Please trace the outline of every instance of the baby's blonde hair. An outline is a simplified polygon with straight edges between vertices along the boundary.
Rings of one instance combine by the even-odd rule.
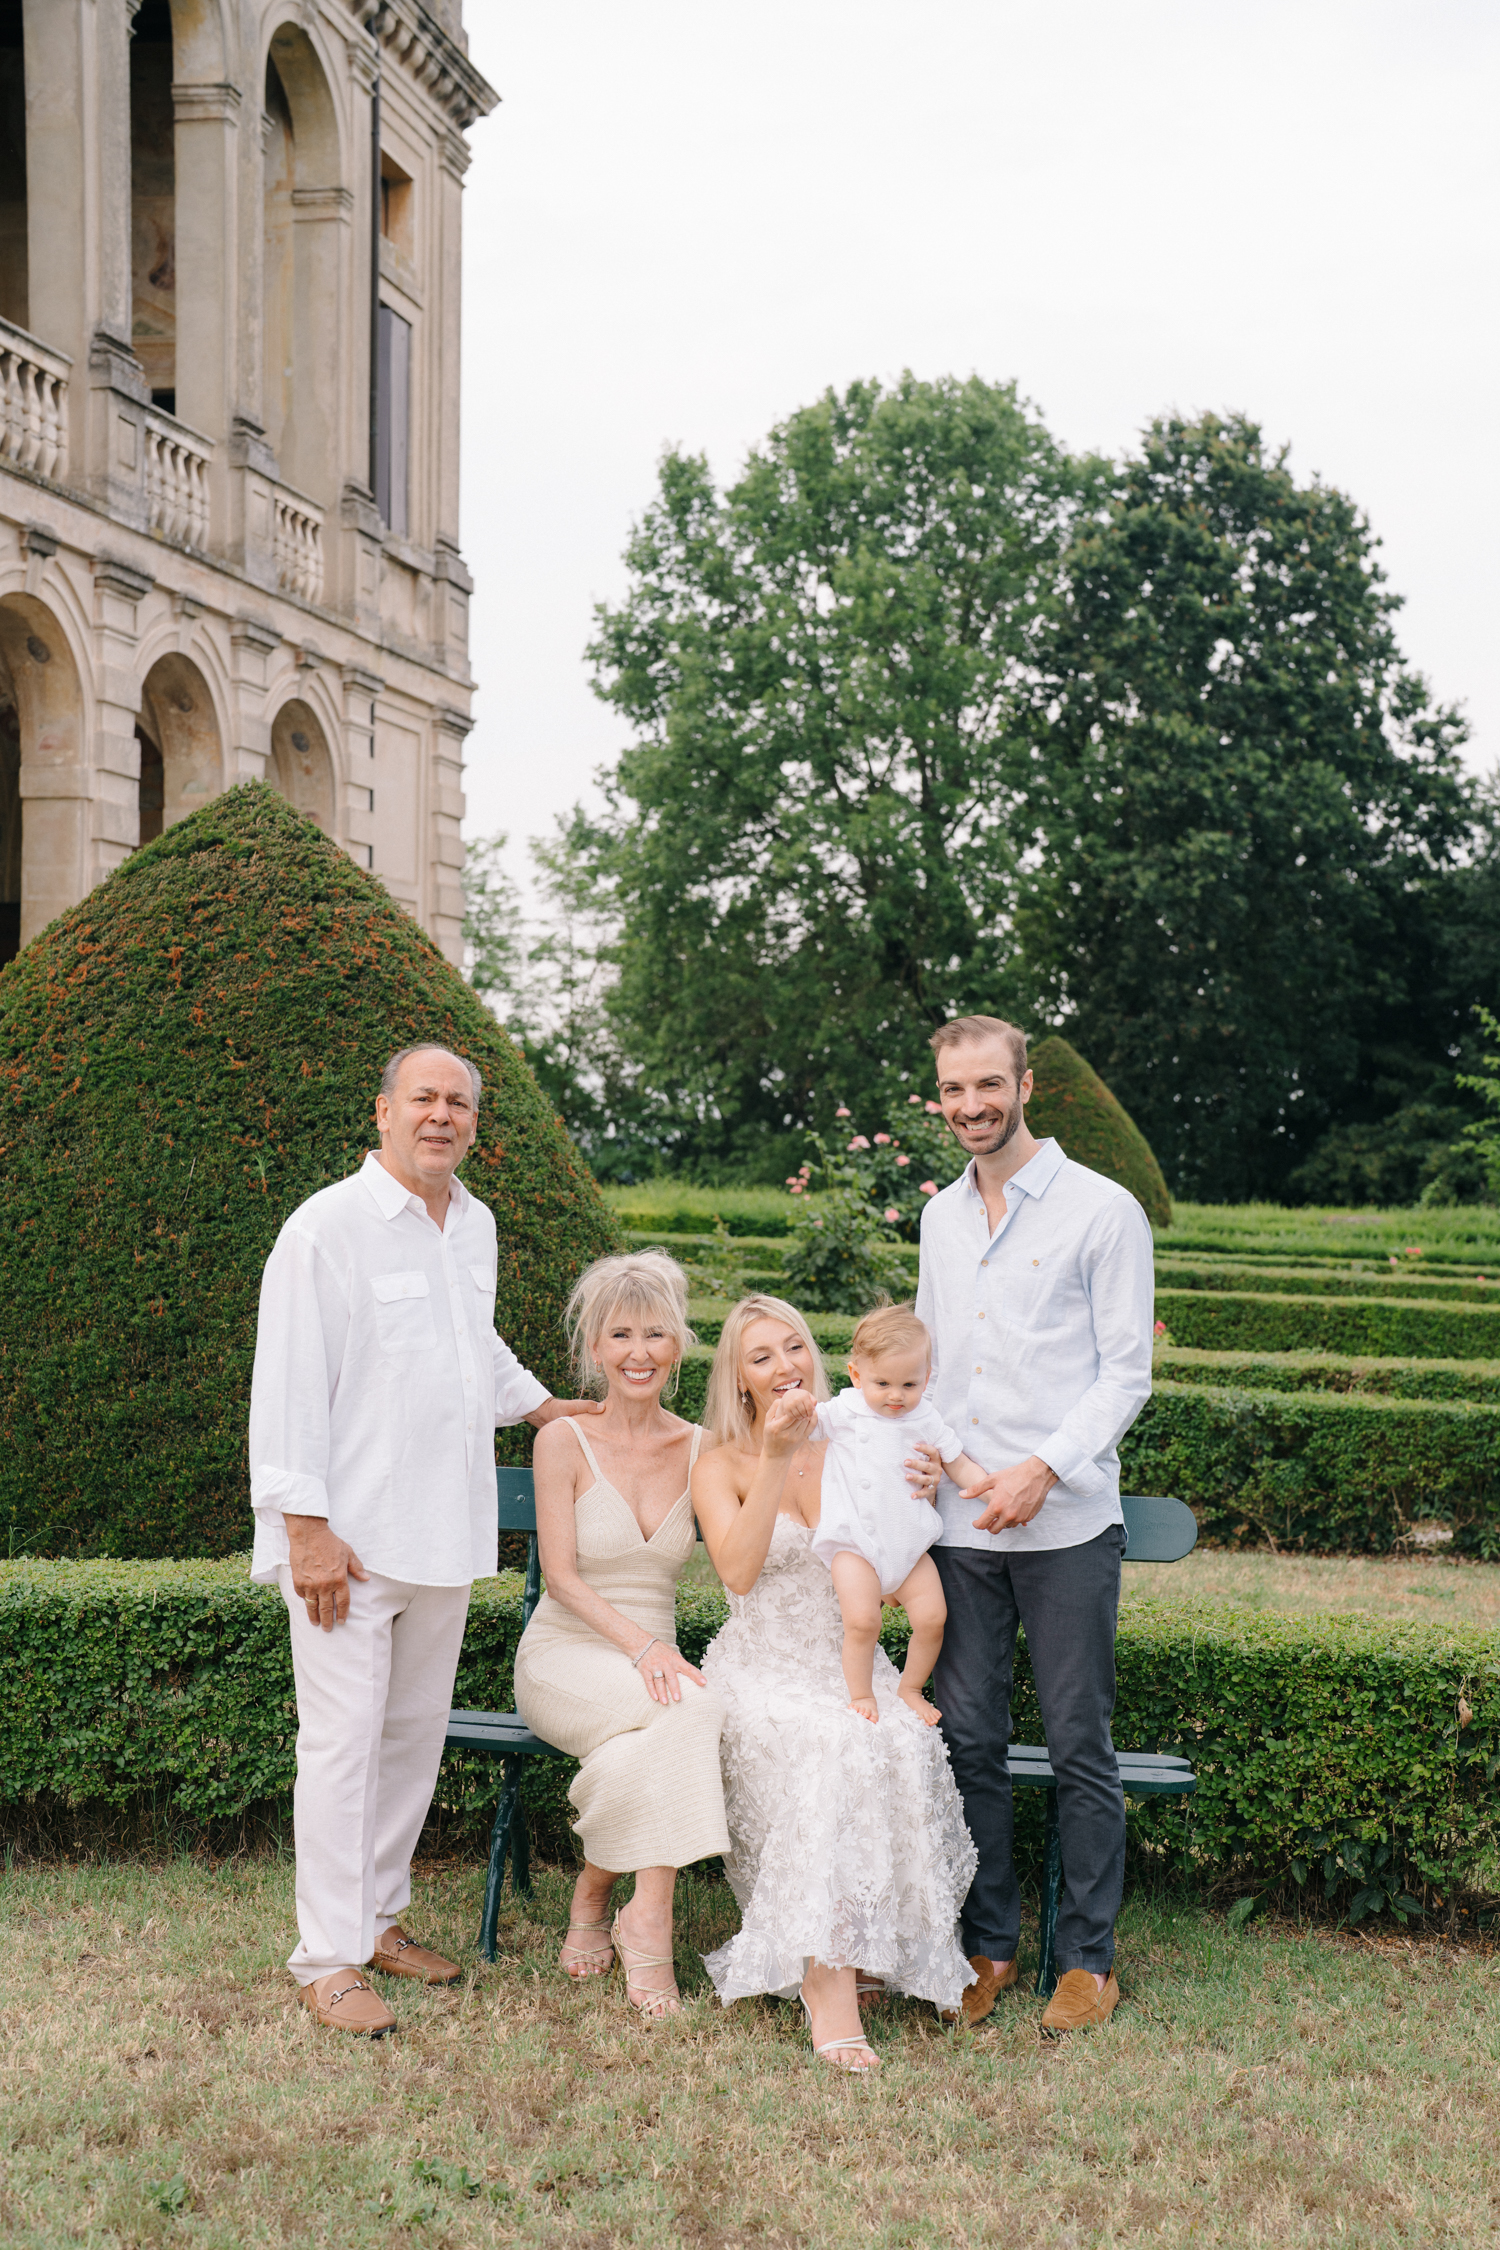
[[[854,1329],[849,1355],[851,1359],[877,1360],[893,1352],[921,1347],[931,1357],[931,1340],[924,1324],[918,1319],[910,1302],[878,1306],[862,1317]]]
[[[687,1322],[687,1279],[682,1267],[663,1251],[650,1251],[600,1258],[585,1269],[576,1282],[566,1309],[566,1325],[575,1380],[580,1394],[588,1390],[599,1396],[606,1386],[594,1349],[605,1327],[621,1312],[659,1323],[674,1339],[678,1360],[696,1340]]]
[[[821,1354],[802,1314],[786,1301],[756,1292],[739,1300],[726,1315],[709,1377],[703,1425],[719,1444],[746,1445],[753,1427],[753,1413],[741,1384],[741,1357],[745,1332],[754,1321],[764,1318],[777,1319],[797,1332],[809,1349],[812,1394],[820,1403],[831,1395]]]

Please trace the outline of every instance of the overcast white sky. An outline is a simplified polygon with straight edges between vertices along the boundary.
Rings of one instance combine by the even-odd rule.
[[[503,100],[474,131],[465,205],[464,549],[477,581],[471,649],[480,689],[467,780],[470,836],[509,829],[517,859],[622,743],[620,723],[590,695],[582,655],[594,603],[622,593],[621,552],[667,442],[707,452],[721,481],[784,414],[857,376],[968,374],[1014,380],[1070,445],[1122,451],[1157,410],[1243,409],[1368,512],[1404,609],[1402,644],[1444,697],[1467,703],[1483,767],[1500,754],[1500,447],[1496,426],[1499,9],[1485,0],[884,0],[466,0],[471,55]]]

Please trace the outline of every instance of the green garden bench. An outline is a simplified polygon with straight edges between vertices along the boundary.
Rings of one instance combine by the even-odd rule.
[[[502,1785],[491,1835],[489,1861],[480,1928],[480,1951],[485,1961],[495,1961],[499,1909],[509,1846],[514,1891],[529,1897],[531,1888],[526,1820],[518,1814],[523,1761],[531,1757],[559,1758],[565,1754],[533,1734],[516,1712],[497,1713],[451,1710],[444,1745],[500,1760],[502,1767]],[[533,1471],[501,1467],[496,1470],[499,1531],[527,1533],[529,1541],[521,1629],[530,1622],[541,1593]]]
[[[1061,1891],[1062,1869],[1056,1781],[1045,1746],[1011,1743],[1007,1756],[1013,1788],[1038,1787],[1047,1790],[1044,1854],[1039,1926],[1039,1963],[1035,1991],[1049,1997],[1055,1987],[1055,1930]],[[1182,1559],[1196,1544],[1197,1524],[1191,1510],[1181,1500],[1159,1497],[1123,1497],[1121,1503],[1127,1531],[1126,1561],[1166,1563]],[[1160,1752],[1115,1752],[1124,1795],[1189,1797],[1197,1787],[1196,1778],[1188,1760]]]
[[[444,1745],[500,1760],[504,1774],[492,1832],[480,1932],[480,1953],[486,1961],[494,1961],[500,1900],[509,1855],[515,1892],[528,1897],[531,1890],[527,1828],[518,1808],[524,1759],[565,1755],[530,1731],[518,1714],[452,1710]],[[1061,1858],[1055,1778],[1044,1746],[1012,1744],[1007,1755],[1013,1787],[1041,1787],[1047,1790],[1040,1933],[1041,1955],[1036,1990],[1046,1996],[1055,1987],[1055,1928],[1061,1888]],[[1190,1509],[1175,1499],[1127,1498],[1122,1501],[1128,1536],[1127,1561],[1168,1562],[1180,1559],[1196,1544],[1197,1525]],[[532,1471],[499,1467],[496,1473],[499,1530],[526,1533],[529,1541],[521,1626],[528,1625],[542,1593]],[[1117,1753],[1122,1787],[1126,1795],[1190,1796],[1197,1786],[1189,1761],[1162,1753]]]

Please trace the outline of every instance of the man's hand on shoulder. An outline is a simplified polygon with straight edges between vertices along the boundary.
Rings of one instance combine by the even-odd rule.
[[[331,1633],[336,1622],[344,1621],[349,1611],[349,1578],[364,1582],[369,1576],[351,1546],[332,1532],[325,1517],[289,1514],[285,1518],[294,1591],[304,1600],[310,1622]]]
[[[605,1412],[605,1402],[583,1399],[565,1400],[550,1398],[523,1418],[534,1427],[540,1429],[548,1423],[561,1418],[595,1416]]]
[[[973,1519],[974,1527],[991,1532],[1022,1526],[1036,1516],[1058,1477],[1041,1457],[1032,1456],[1027,1461],[989,1476],[963,1493],[964,1500],[985,1502],[982,1513]]]

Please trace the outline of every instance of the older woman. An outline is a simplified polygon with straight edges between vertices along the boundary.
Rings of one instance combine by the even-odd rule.
[[[632,2007],[655,2019],[680,2007],[673,1971],[672,1912],[676,1869],[729,1848],[718,1759],[723,1705],[674,1645],[675,1584],[696,1543],[688,1484],[702,1434],[663,1406],[690,1336],[683,1269],[661,1252],[600,1259],[580,1277],[567,1312],[580,1387],[604,1392],[605,1410],[583,1434],[560,1422],[539,1433],[534,1455],[539,1546],[547,1589],[517,1650],[516,1707],[536,1734],[583,1761],[569,1793],[584,1854],[560,1965],[576,1979],[608,1974],[618,1955]],[[627,1870],[636,1875],[633,1897],[610,1921],[611,1892]]]
[[[867,2071],[878,2062],[859,2029],[860,1990],[892,1989],[952,2010],[974,1975],[958,1942],[958,1914],[977,1864],[941,1735],[899,1699],[897,1671],[877,1649],[874,1669],[875,1725],[851,1711],[842,1664],[842,1621],[829,1570],[813,1554],[825,1447],[809,1440],[816,1402],[828,1395],[821,1360],[802,1316],[780,1299],[754,1295],[739,1302],[725,1321],[710,1380],[705,1424],[719,1442],[693,1472],[693,1500],[703,1537],[729,1596],[730,1618],[705,1655],[704,1672],[725,1708],[722,1760],[731,1848],[725,1864],[743,1917],[739,1934],[706,1961],[722,2002],[761,1992],[803,1998],[815,2052],[844,2069]],[[936,1480],[932,1466],[914,1463],[929,1494]]]

